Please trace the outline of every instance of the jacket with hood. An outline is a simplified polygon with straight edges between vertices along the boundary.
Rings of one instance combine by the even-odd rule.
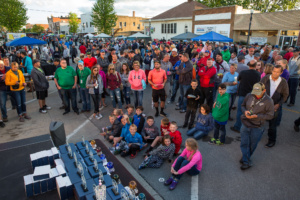
[[[153,123],[154,124],[150,126],[146,123],[144,126],[144,127],[141,133],[142,137],[150,136],[150,139],[155,139],[158,135],[159,137],[159,131],[157,126]]]
[[[207,133],[207,135],[209,131],[213,130],[214,127],[213,118],[211,114],[212,113],[210,113],[206,115],[204,115],[200,113],[197,118],[196,126],[195,127],[196,129]]]
[[[198,74],[200,77],[200,86],[203,87],[207,88],[208,87],[214,87],[214,82],[210,79],[215,76],[216,72],[216,68],[212,66],[209,68],[206,66],[202,66],[204,67],[200,67]]]
[[[41,69],[38,69],[34,67],[31,72],[31,75],[35,88],[36,91],[44,91],[48,89],[49,87],[49,83],[45,76],[45,75],[44,71],[40,68]]]
[[[226,122],[228,120],[229,114],[229,105],[230,95],[227,93],[225,93],[221,96],[219,93],[216,99],[215,105],[212,110],[212,115],[215,120],[219,122]]]
[[[210,58],[211,58],[211,53],[209,53],[209,55],[202,58],[198,61],[197,65],[199,68],[203,66],[207,66],[207,59]]]
[[[122,130],[123,124],[116,118],[110,129],[111,133],[112,136],[116,137],[120,137]]]

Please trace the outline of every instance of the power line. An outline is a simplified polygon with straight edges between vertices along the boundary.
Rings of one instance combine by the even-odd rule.
[[[45,12],[58,13],[67,13],[67,14],[70,12],[65,12],[53,11],[45,10],[33,9],[29,9],[28,7],[28,10],[37,11],[41,12]]]

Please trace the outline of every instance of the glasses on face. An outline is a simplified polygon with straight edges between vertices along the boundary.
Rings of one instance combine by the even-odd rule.
[[[113,70],[115,69],[111,69],[109,70]]]

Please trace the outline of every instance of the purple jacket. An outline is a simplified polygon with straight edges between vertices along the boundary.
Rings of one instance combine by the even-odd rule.
[[[282,74],[281,75],[282,78],[286,79],[287,82],[289,79],[289,73],[287,69],[284,69]]]
[[[105,88],[107,88],[106,79],[106,75],[104,71],[100,70],[99,73],[100,74],[102,78],[103,86]]]

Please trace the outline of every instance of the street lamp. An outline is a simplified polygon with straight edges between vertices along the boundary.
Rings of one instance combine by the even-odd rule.
[[[149,34],[151,40],[151,19],[149,19]]]
[[[253,9],[251,9],[251,13],[250,18],[249,27],[247,41],[247,46],[249,46],[249,40],[251,25],[252,19],[253,11],[254,13]]]

